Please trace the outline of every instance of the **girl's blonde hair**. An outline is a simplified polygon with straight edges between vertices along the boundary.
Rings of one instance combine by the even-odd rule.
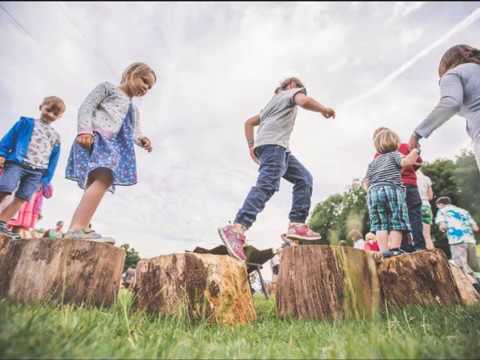
[[[367,241],[371,240],[375,241],[376,239],[376,235],[374,233],[370,232],[365,235],[365,240]]]
[[[284,90],[286,90],[288,86],[291,82],[295,82],[296,86],[300,88],[305,88],[305,87],[301,80],[296,77],[289,77],[281,82],[279,87],[276,88],[274,92],[275,92],[276,95],[279,91]]]
[[[468,63],[475,63],[480,65],[480,50],[467,45],[457,45],[452,47],[445,52],[440,61],[438,70],[439,72],[439,76],[441,77],[449,70],[461,64]]]
[[[150,68],[147,64],[140,62],[136,62],[127,67],[127,69],[123,72],[122,76],[121,83],[123,83],[127,82],[129,78],[136,76],[141,76],[150,73],[154,76],[156,82],[157,78],[157,77],[155,73],[152,68]]]
[[[388,153],[393,151],[397,151],[400,144],[400,139],[398,135],[390,129],[386,128],[378,128],[374,133],[374,137],[373,139],[375,148],[378,153],[383,154]]]

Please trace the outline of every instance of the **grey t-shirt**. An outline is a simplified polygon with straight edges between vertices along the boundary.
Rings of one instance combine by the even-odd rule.
[[[402,186],[401,179],[401,161],[403,157],[401,153],[397,151],[393,151],[385,154],[382,154],[376,158],[369,164],[368,169],[366,176],[370,188],[377,185],[389,185]]]
[[[297,110],[294,100],[294,96],[298,93],[306,94],[306,90],[303,88],[296,88],[280,91],[274,95],[267,105],[260,111],[260,123],[258,128],[254,146],[257,147],[264,145],[279,145],[289,150],[289,139],[294,127]]]
[[[468,133],[474,141],[480,140],[480,65],[473,63],[467,63],[459,65],[445,73],[440,80],[440,86],[441,98],[439,103],[422,123],[416,128],[415,132],[422,137],[427,137],[435,130],[457,113],[466,119]]]

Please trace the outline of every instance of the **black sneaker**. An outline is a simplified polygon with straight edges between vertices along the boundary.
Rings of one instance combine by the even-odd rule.
[[[20,235],[9,230],[7,226],[7,223],[3,221],[0,221],[0,235],[4,235],[7,237],[12,240],[22,240],[21,236]]]

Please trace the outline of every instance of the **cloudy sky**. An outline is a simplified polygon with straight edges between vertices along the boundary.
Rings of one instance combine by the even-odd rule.
[[[153,140],[154,150],[150,155],[137,148],[139,184],[130,188],[118,188],[115,195],[107,195],[93,221],[95,229],[102,234],[114,236],[119,244],[128,242],[146,258],[220,243],[215,228],[232,220],[256,178],[258,166],[249,159],[242,123],[262,108],[271,97],[273,90],[284,77],[295,75],[303,80],[310,96],[337,110],[337,119],[330,120],[300,109],[291,142],[291,150],[314,174],[313,205],[336,192],[344,191],[353,179],[363,175],[373,152],[370,135],[377,126],[387,126],[394,129],[406,140],[413,129],[429,112],[439,98],[437,67],[442,53],[453,44],[464,43],[480,48],[480,7],[478,2],[398,3],[143,3],[60,3],[0,2],[0,39],[3,49],[0,58],[0,131],[2,135],[21,115],[38,116],[37,106],[45,95],[58,95],[66,101],[68,111],[55,125],[62,137],[63,151],[54,183],[55,196],[44,203],[44,218],[38,226],[49,227],[62,218],[68,223],[82,193],[75,183],[65,180],[64,173],[69,150],[76,133],[77,109],[88,93],[101,81],[118,82],[124,68],[134,61],[145,61],[157,71],[158,83],[147,96],[136,101],[140,109],[145,133]],[[279,233],[286,231],[291,198],[291,185],[285,181],[247,235],[252,244],[261,248],[280,245]],[[425,160],[454,156],[463,148],[470,146],[463,119],[455,117],[423,144]]]

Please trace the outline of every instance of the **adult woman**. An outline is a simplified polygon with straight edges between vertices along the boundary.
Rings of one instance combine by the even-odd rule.
[[[438,70],[440,78],[440,83],[441,97],[439,103],[428,116],[415,130],[410,140],[410,148],[419,147],[419,139],[429,137],[431,133],[452,117],[453,115],[458,114],[466,119],[467,125],[467,131],[473,141],[473,146],[478,166],[480,169],[480,50],[467,45],[456,45],[445,52],[440,61]]]

